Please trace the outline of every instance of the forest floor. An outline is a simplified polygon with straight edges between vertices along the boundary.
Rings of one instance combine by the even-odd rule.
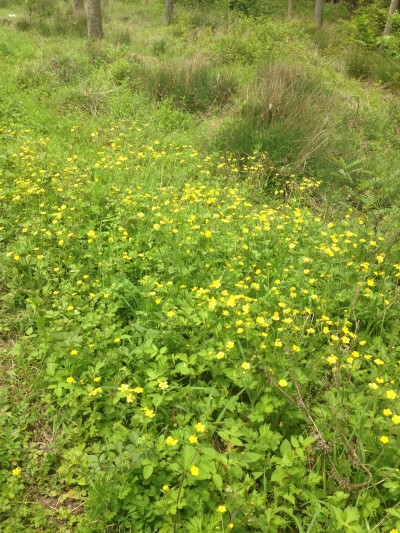
[[[104,12],[105,42],[87,44],[84,21],[75,22],[68,11],[56,10],[47,18],[35,16],[31,27],[24,8],[0,7],[0,19],[9,17],[0,34],[0,202],[0,306],[0,529],[5,532],[212,532],[398,532],[400,483],[398,448],[400,405],[398,170],[399,118],[397,86],[351,77],[348,68],[355,51],[340,33],[335,17],[343,7],[328,6],[326,32],[315,33],[302,17],[286,22],[278,8],[261,22],[219,10],[178,8],[172,26],[165,26],[161,4],[110,2]]]

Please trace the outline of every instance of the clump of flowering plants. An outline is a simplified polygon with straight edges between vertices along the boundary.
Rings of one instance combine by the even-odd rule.
[[[53,155],[50,138],[33,138],[23,126],[5,125],[1,134],[11,148],[12,171],[1,175],[3,304],[7,316],[2,325],[13,342],[6,347],[17,369],[18,381],[11,390],[27,389],[17,417],[9,396],[3,407],[12,429],[2,429],[10,444],[1,453],[2,501],[8,517],[23,503],[19,525],[46,520],[46,497],[63,502],[53,523],[70,531],[118,530],[172,532],[185,531],[310,531],[310,527],[332,531],[396,531],[400,516],[396,503],[400,492],[397,451],[400,422],[398,286],[400,265],[393,261],[384,236],[369,229],[368,221],[348,209],[339,220],[326,220],[309,207],[308,198],[318,190],[319,183],[311,179],[275,177],[278,187],[270,200],[255,197],[251,175],[261,175],[266,155],[257,153],[248,167],[228,156],[204,156],[192,146],[177,146],[156,140],[140,144],[142,125],[123,121],[81,139],[97,148],[95,161],[79,153],[69,153],[64,162]],[[27,410],[35,405],[36,428]],[[237,174],[244,169],[249,180],[238,181]],[[85,136],[74,126],[70,137]],[[167,182],[151,177],[166,174],[171,176]]]

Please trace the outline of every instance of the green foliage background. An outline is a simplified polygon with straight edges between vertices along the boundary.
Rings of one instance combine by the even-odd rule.
[[[174,24],[164,26],[162,3],[104,3],[105,43],[86,43],[84,21],[74,21],[69,4],[32,4],[31,19],[25,5],[2,1],[0,18],[17,15],[2,26],[0,88],[0,263],[1,267],[0,524],[2,531],[110,531],[209,532],[213,531],[394,532],[400,529],[398,439],[400,418],[399,381],[398,125],[399,119],[396,69],[388,71],[387,60],[396,61],[396,31],[384,59],[369,49],[380,32],[369,14],[376,6],[363,7],[352,21],[342,24],[343,6],[327,6],[327,26],[318,32],[299,15],[287,22],[280,7],[269,5],[268,12],[250,12],[248,4],[208,6],[177,3]]]

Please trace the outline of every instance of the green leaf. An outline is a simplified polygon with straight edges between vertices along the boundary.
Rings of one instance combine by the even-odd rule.
[[[54,376],[57,368],[57,364],[53,362],[48,362],[46,367],[46,371],[47,375],[52,376]]]
[[[153,472],[153,466],[151,465],[146,465],[143,470],[143,478],[146,480],[150,478]]]
[[[223,482],[221,476],[218,474],[214,474],[213,476],[213,480],[215,485],[218,490],[222,490],[223,484]]]
[[[282,484],[287,475],[284,469],[279,467],[277,467],[271,476],[271,481],[277,482],[278,484]]]
[[[196,451],[194,447],[185,444],[182,450],[182,460],[184,469],[188,469],[191,465],[194,457],[195,457]]]
[[[290,443],[286,438],[282,443],[280,447],[280,452],[282,455],[282,456],[286,454],[287,455],[291,453],[292,452],[292,448]]]

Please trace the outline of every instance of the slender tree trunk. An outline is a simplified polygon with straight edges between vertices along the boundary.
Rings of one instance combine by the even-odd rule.
[[[292,18],[293,6],[293,0],[288,0],[288,18],[290,19]]]
[[[167,24],[170,24],[172,21],[174,4],[174,0],[166,0],[166,20]]]
[[[392,30],[392,17],[398,8],[399,4],[399,0],[391,0],[391,3],[389,9],[388,16],[384,30],[383,35],[385,36],[390,34]]]
[[[102,23],[101,6],[100,0],[87,0],[87,14],[88,36],[89,39],[102,39],[103,37]]]
[[[325,2],[325,0],[315,0],[315,14],[314,18],[315,24],[319,27],[321,27],[323,22],[323,14]]]
[[[349,16],[352,18],[354,14],[354,12],[357,6],[357,0],[348,0],[348,6]]]
[[[83,0],[73,0],[73,8],[74,16],[76,17],[80,17],[83,15],[84,11],[84,4]]]

